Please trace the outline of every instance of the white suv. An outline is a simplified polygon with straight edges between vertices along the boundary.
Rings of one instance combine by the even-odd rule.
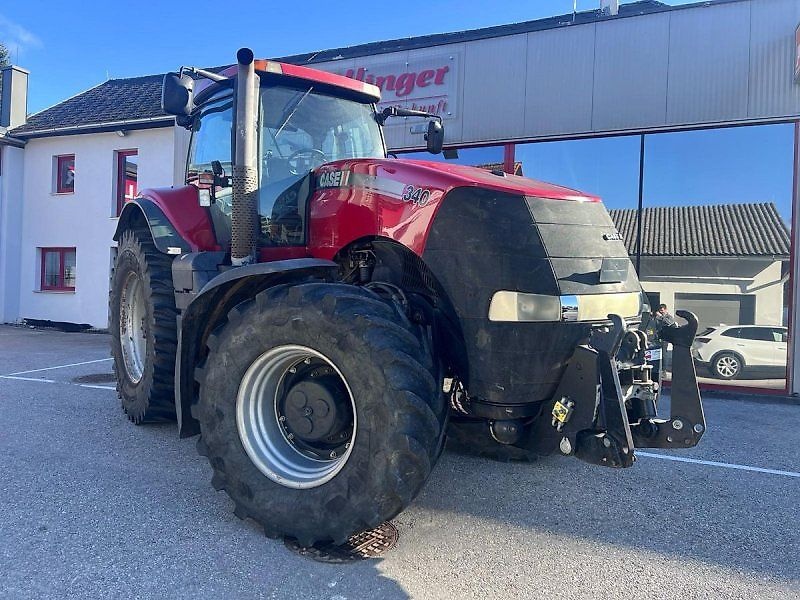
[[[778,371],[785,373],[787,361],[787,328],[778,326],[740,325],[731,326],[721,325],[707,328],[697,336],[692,348],[692,354],[697,364],[708,368],[714,377],[727,380],[738,378],[746,368],[749,371]]]

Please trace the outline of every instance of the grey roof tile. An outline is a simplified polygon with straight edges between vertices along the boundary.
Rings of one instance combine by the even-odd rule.
[[[749,203],[745,204],[722,204],[694,206],[655,207],[642,209],[642,256],[699,256],[722,257],[761,256],[789,257],[790,241],[789,230],[773,203]],[[636,254],[637,209],[614,209],[609,211],[631,254]]]
[[[163,75],[150,75],[139,77],[110,80],[29,117],[26,123],[10,132],[14,136],[22,137],[35,132],[59,128],[91,126],[106,123],[163,117],[165,119],[171,118],[161,110],[161,91]]]

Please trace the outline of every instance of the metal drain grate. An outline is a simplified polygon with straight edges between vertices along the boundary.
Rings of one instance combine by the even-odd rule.
[[[90,384],[113,383],[116,381],[115,377],[113,373],[103,373],[99,374],[91,374],[79,376],[72,379],[74,383]]]
[[[331,543],[320,543],[307,547],[302,546],[293,538],[284,538],[284,543],[287,548],[300,555],[320,562],[338,564],[348,563],[381,556],[394,547],[398,539],[398,531],[391,523],[385,522],[376,528],[355,534],[342,545],[335,545]]]

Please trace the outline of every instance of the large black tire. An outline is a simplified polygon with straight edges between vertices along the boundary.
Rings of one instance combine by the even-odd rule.
[[[118,394],[127,417],[135,424],[175,420],[174,387],[175,358],[177,345],[175,305],[171,271],[172,258],[157,250],[146,228],[135,228],[123,232],[118,248],[112,279],[109,302],[110,318],[111,350]],[[137,278],[142,287],[141,303],[143,308],[141,323],[145,351],[139,368],[126,364],[126,355],[130,359],[130,350],[123,352],[123,337],[128,333],[122,331],[124,297],[129,278]]]
[[[202,434],[197,449],[208,458],[214,471],[212,483],[216,489],[224,489],[236,504],[235,515],[256,520],[270,537],[289,536],[306,546],[323,541],[343,542],[352,534],[376,526],[402,511],[422,488],[440,452],[447,407],[429,371],[432,362],[406,318],[370,291],[343,284],[308,283],[265,290],[254,299],[241,303],[230,312],[227,321],[208,338],[209,355],[195,377],[200,385],[199,400],[192,413],[199,420]],[[237,395],[246,372],[267,352],[291,346],[310,348],[325,355],[349,387],[358,423],[349,456],[331,480],[301,490],[278,483],[258,469],[245,450],[237,423]]]

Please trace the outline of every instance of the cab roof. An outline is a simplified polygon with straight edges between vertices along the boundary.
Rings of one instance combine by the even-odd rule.
[[[366,103],[380,102],[380,90],[377,86],[344,76],[303,66],[263,59],[255,59],[254,64],[256,73],[262,76],[272,76],[278,80],[282,79],[321,84],[329,88],[337,88],[351,96],[358,101]],[[195,84],[195,93],[199,95],[215,84],[207,79],[202,79]],[[237,65],[231,65],[220,71],[219,75],[235,79],[238,71]]]

